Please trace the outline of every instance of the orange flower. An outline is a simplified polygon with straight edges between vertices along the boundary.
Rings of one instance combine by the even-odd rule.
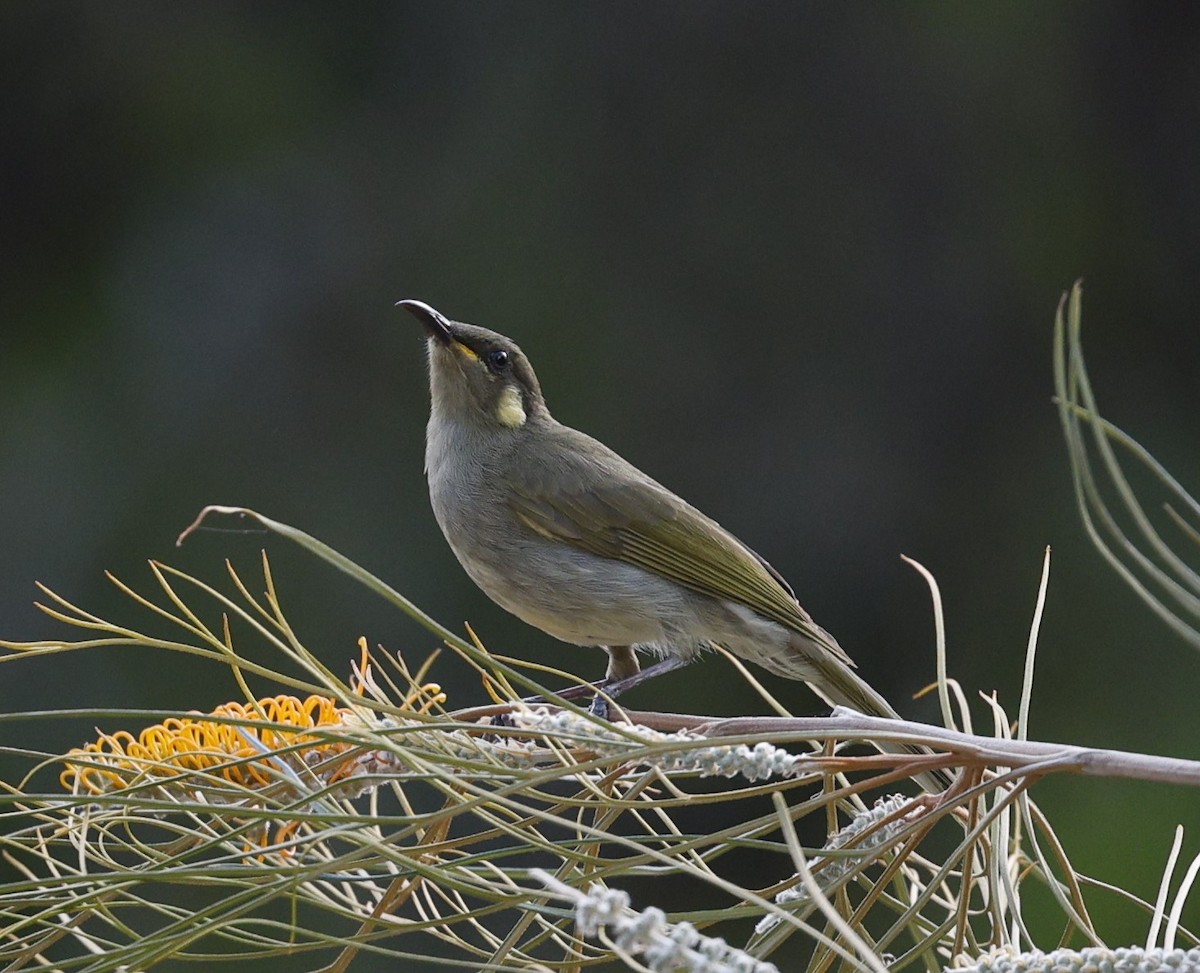
[[[387,767],[390,754],[368,750],[356,742],[332,740],[314,730],[364,726],[362,716],[328,697],[313,695],[304,700],[283,694],[257,700],[251,705],[233,702],[218,707],[210,714],[169,718],[134,735],[125,730],[110,734],[100,733],[96,741],[67,752],[60,780],[64,788],[76,794],[104,795],[139,784],[164,784],[191,773],[218,777],[240,788],[259,788],[281,779],[281,769],[316,771],[318,778],[328,784]],[[425,698],[421,710],[442,697],[438,686],[424,685],[409,703]],[[212,717],[240,722],[215,722]]]

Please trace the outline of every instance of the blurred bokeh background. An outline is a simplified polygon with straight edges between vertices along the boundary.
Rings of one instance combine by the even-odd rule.
[[[345,672],[360,633],[418,660],[436,645],[430,635],[297,553],[255,534],[204,532],[176,551],[173,539],[205,503],[245,504],[311,532],[382,576],[452,628],[468,618],[490,647],[601,674],[601,654],[579,654],[510,619],[470,585],[445,547],[429,510],[421,468],[428,393],[420,328],[391,303],[406,296],[515,336],[532,358],[555,415],[598,436],[743,537],[789,577],[805,605],[903,712],[932,718],[932,703],[908,699],[934,672],[929,596],[900,553],[920,559],[943,585],[953,675],[1014,708],[1044,545],[1055,551],[1031,731],[1042,738],[1200,758],[1200,657],[1154,618],[1099,560],[1079,525],[1051,392],[1051,322],[1061,290],[1085,276],[1085,345],[1102,406],[1193,489],[1200,487],[1200,281],[1200,6],[1097,2],[1082,4],[531,4],[417,3],[6,4],[0,12],[0,465],[0,638],[37,638],[64,632],[34,609],[35,579],[96,611],[140,622],[102,575],[148,585],[147,558],[161,558],[215,582],[227,556],[249,571],[266,543],[286,606],[307,643]],[[1078,867],[1151,898],[1175,823],[1200,830],[1195,793],[1119,782],[1053,779],[1035,789]],[[0,710],[120,706],[208,708],[237,695],[227,672],[150,653],[108,651],[0,667]],[[722,714],[758,706],[718,660],[641,689],[631,704]],[[83,742],[86,725],[24,724],[2,730],[10,742],[62,748]],[[1101,896],[1093,912],[1117,944],[1143,939],[1147,921]],[[440,674],[457,704],[482,698],[480,686],[451,668]],[[799,685],[769,684],[801,713],[820,709]]]

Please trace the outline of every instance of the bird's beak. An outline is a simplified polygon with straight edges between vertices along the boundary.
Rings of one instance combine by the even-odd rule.
[[[414,316],[423,325],[430,337],[445,345],[449,345],[453,340],[453,334],[448,320],[439,312],[427,304],[416,300],[406,299],[397,302],[395,306],[402,307]]]

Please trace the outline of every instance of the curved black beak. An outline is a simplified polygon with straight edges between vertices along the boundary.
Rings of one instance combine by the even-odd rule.
[[[453,334],[448,320],[439,312],[427,304],[417,300],[406,299],[396,302],[395,306],[402,307],[414,316],[423,325],[430,336],[443,344],[449,344],[453,339]]]

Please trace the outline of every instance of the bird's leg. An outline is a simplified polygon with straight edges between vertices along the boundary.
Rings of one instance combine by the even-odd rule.
[[[644,669],[636,670],[631,674],[615,679],[607,678],[600,686],[610,698],[615,698],[627,691],[655,677],[685,666],[692,661],[689,657],[678,655],[670,655],[663,658]]]
[[[609,659],[604,683],[609,684],[618,683],[639,673],[641,668],[635,652],[631,646],[625,645],[621,646],[605,646]]]
[[[633,678],[641,673],[640,663],[632,646],[626,645],[604,646],[609,658],[605,678],[596,684],[596,688],[608,690],[611,686],[624,684],[626,680]],[[607,702],[598,692],[592,698],[589,708],[590,712],[606,720],[610,717]]]
[[[605,678],[594,683],[578,685],[563,690],[556,694],[563,699],[576,699],[594,693],[598,689],[603,690],[608,698],[613,699],[648,680],[686,665],[692,660],[683,656],[668,656],[642,670],[631,646],[610,646],[605,648],[609,655],[609,663]],[[589,710],[595,714],[607,718],[608,713],[607,700],[599,695],[593,695]],[[522,700],[527,703],[544,702],[543,698],[534,696]]]
[[[593,714],[607,718],[608,712],[607,699],[615,699],[625,692],[655,677],[685,666],[692,660],[688,657],[677,655],[667,656],[645,669],[636,668],[629,674],[612,678],[613,669],[614,649],[609,647],[610,659],[609,676],[598,686],[604,691],[605,697],[597,694],[593,699],[589,709]],[[631,656],[633,652],[627,647],[621,647]],[[637,660],[633,657],[633,663],[637,667]]]
[[[605,687],[636,675],[640,672],[640,664],[631,646],[602,646],[608,654],[609,662],[604,679],[567,688],[556,693],[560,698],[572,700],[594,696],[596,689]],[[543,696],[526,697],[522,702],[529,703],[544,702]]]

